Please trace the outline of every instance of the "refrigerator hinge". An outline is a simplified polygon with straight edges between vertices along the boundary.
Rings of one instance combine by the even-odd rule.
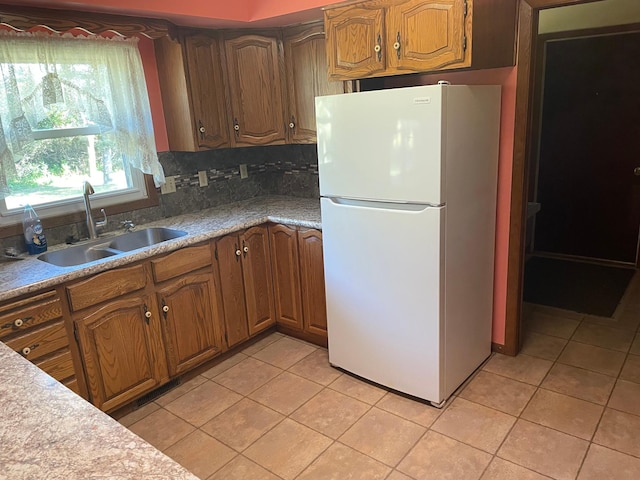
[[[463,38],[463,51],[466,51],[467,47],[467,38],[466,34]]]
[[[467,0],[464,0],[463,7],[463,13],[465,20],[468,14],[468,4]]]

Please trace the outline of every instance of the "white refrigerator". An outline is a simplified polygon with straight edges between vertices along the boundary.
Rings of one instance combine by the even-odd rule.
[[[491,353],[495,225],[500,105],[500,86],[464,86],[440,84],[320,97],[316,97],[317,140],[327,304],[329,360],[332,365],[379,384],[440,406]]]

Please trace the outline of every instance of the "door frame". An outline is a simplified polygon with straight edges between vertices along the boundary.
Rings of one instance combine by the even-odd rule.
[[[507,270],[506,308],[504,348],[501,353],[515,355],[519,352],[521,343],[521,324],[525,242],[526,209],[528,181],[534,112],[533,104],[535,63],[536,56],[535,49],[537,44],[539,11],[543,9],[594,2],[599,0],[519,0],[519,8],[517,38],[517,78],[514,135],[514,145],[510,207]]]

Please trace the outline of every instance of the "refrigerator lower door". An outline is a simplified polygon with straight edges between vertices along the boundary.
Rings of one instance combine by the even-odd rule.
[[[442,297],[441,291],[443,258],[441,233],[445,216],[445,207],[376,203],[321,198],[321,206],[328,323],[329,359],[331,364],[390,388],[437,403],[442,401]]]

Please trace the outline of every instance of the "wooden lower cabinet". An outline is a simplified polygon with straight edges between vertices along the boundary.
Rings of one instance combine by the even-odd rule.
[[[273,286],[271,272],[268,231],[266,226],[256,226],[238,234],[227,235],[217,240],[216,244],[224,316],[226,347],[231,347],[275,324],[275,308],[273,298]]]
[[[304,330],[312,334],[327,337],[327,324],[326,301],[322,240],[322,232],[314,229],[298,231],[298,238],[302,300],[303,310]]]
[[[276,323],[300,330],[303,330],[303,316],[298,245],[297,229],[282,225],[275,225],[269,227],[273,277],[274,281],[274,295],[276,311]]]
[[[153,298],[143,295],[131,295],[125,298],[113,300],[90,311],[84,312],[82,316],[75,321],[76,330],[81,350],[90,397],[93,404],[104,411],[109,411],[130,401],[155,388],[168,380],[167,369],[159,326],[159,316],[151,313],[155,309],[152,305]]]

